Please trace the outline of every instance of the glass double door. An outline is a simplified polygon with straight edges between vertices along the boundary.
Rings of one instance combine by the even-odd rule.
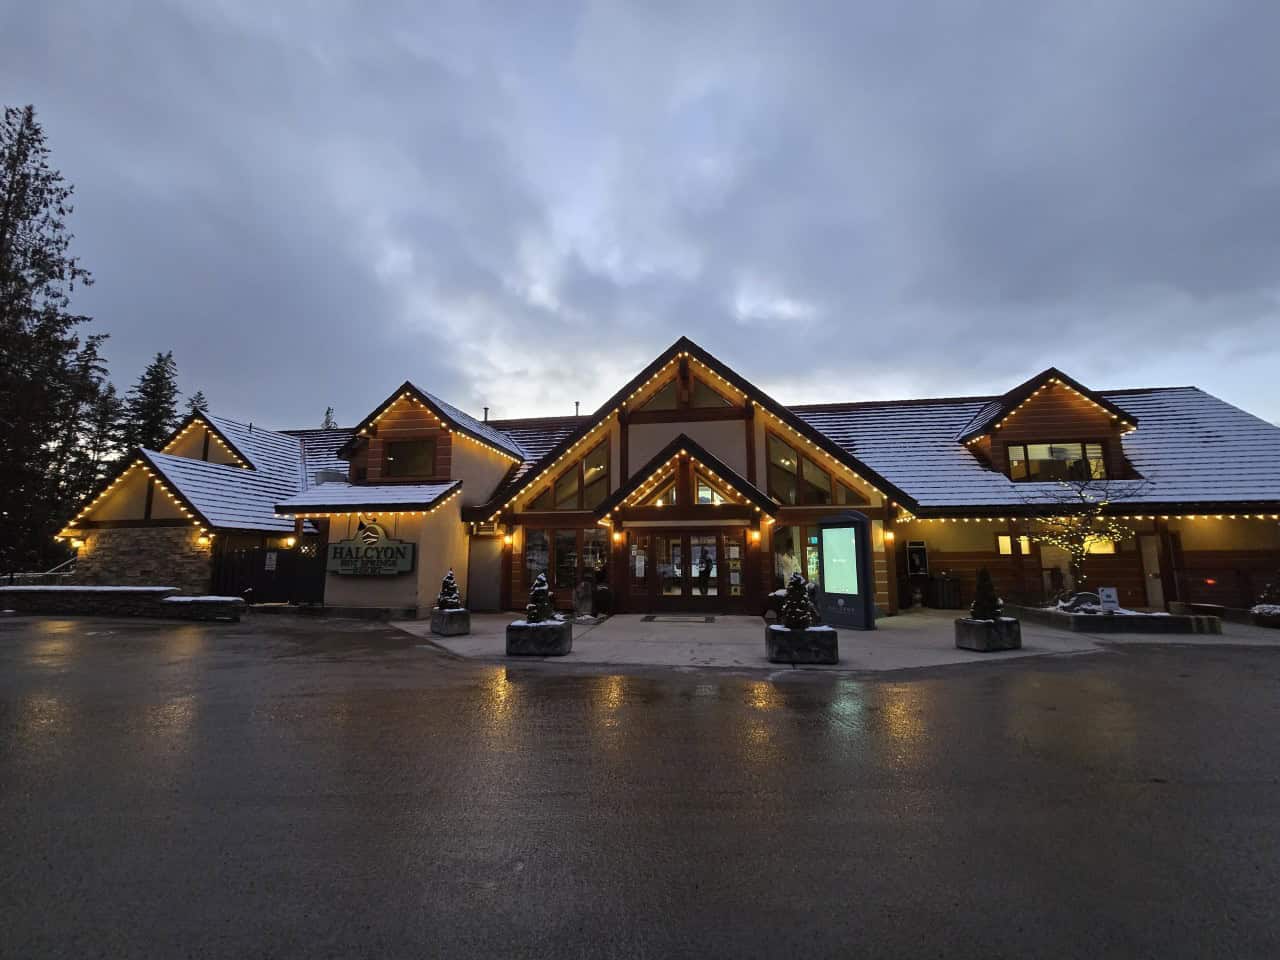
[[[728,611],[745,608],[747,583],[745,531],[734,529],[698,531],[673,530],[631,531],[629,535],[629,606],[635,611],[654,610]]]

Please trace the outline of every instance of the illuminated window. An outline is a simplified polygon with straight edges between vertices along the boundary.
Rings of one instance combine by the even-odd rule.
[[[842,483],[838,481],[835,484],[835,503],[841,505],[850,505],[867,504],[867,499],[856,491]]]
[[[730,498],[703,476],[698,473],[695,477],[695,502],[700,505],[717,505],[732,502]]]
[[[832,481],[830,476],[813,462],[807,458],[802,458],[801,481],[801,503],[808,505],[823,505],[832,503]]]
[[[1114,555],[1117,551],[1117,546],[1115,541],[1100,537],[1091,537],[1086,540],[1086,553],[1090,555]]]
[[[656,492],[645,499],[640,505],[647,506],[667,507],[677,504],[677,489],[674,475],[659,486]]]
[[[1007,447],[1011,479],[1022,481],[1041,481],[1103,479],[1107,476],[1102,444],[1098,443],[1064,442],[1066,443],[1011,444]]]
[[[1013,555],[1015,541],[1018,546],[1018,552],[1024,555],[1031,555],[1031,544],[1029,536],[1024,535],[1016,537],[1009,535],[997,535],[998,555],[1007,556]]]

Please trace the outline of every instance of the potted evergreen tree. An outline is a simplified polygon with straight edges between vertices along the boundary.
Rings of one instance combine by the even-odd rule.
[[[430,627],[432,634],[443,636],[453,636],[470,634],[470,613],[463,606],[454,574],[451,568],[442,581],[440,592],[431,613],[431,623]]]
[[[834,664],[838,662],[838,633],[832,626],[820,624],[820,616],[810,598],[804,578],[798,573],[793,573],[787,583],[786,594],[781,604],[780,623],[766,625],[766,652],[769,662],[797,664]]]
[[[978,572],[975,596],[970,608],[970,617],[955,619],[955,644],[957,648],[986,652],[1021,648],[1020,622],[1015,618],[1001,616],[1003,604],[997,595],[989,571],[984,567]]]
[[[531,589],[524,619],[512,622],[506,629],[506,651],[508,655],[523,656],[562,656],[568,654],[572,647],[572,620],[561,620],[555,615],[545,573],[538,575]]]

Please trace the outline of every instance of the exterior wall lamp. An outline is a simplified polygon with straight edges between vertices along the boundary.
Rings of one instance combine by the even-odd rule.
[[[285,538],[285,542],[286,548],[292,549],[297,543],[296,537],[290,536]]]
[[[201,533],[197,539],[197,543],[201,546],[208,546],[211,542],[211,536],[207,533]]]
[[[85,546],[85,541],[79,538],[72,538],[70,542],[71,549],[78,550]]]
[[[505,546],[511,546],[513,542],[513,538],[511,534],[508,533],[503,536],[503,542]]]

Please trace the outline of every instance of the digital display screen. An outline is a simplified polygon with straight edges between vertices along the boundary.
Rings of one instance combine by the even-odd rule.
[[[852,595],[858,595],[857,529],[850,527],[822,528],[823,589],[826,593]]]

